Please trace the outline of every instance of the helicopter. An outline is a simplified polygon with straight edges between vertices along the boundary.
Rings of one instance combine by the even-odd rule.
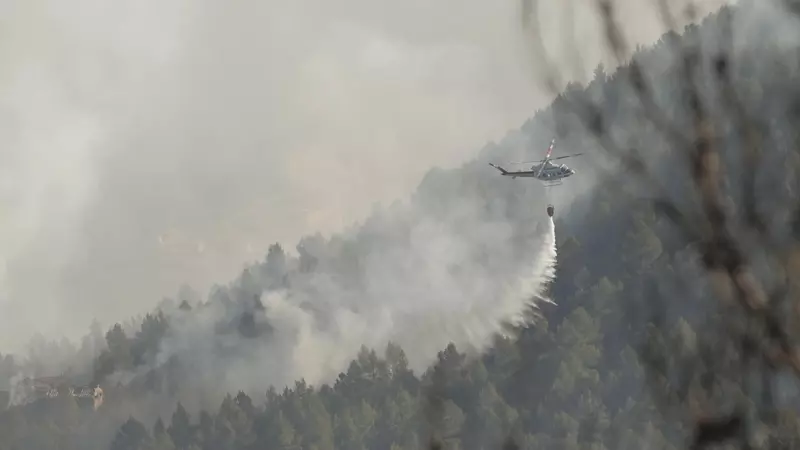
[[[489,165],[499,170],[503,176],[509,176],[513,179],[518,177],[535,178],[543,182],[547,186],[561,185],[563,179],[576,174],[575,170],[563,164],[554,164],[550,161],[582,155],[584,153],[579,153],[552,158],[550,157],[555,145],[555,139],[552,139],[548,148],[544,159],[536,161],[518,162],[513,162],[509,164],[523,164],[534,163],[529,170],[513,171],[508,171],[502,167],[489,162]]]

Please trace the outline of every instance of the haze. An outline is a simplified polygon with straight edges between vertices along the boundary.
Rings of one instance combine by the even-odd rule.
[[[83,334],[94,317],[105,325],[146,311],[185,282],[204,294],[213,282],[224,283],[236,275],[245,262],[263,258],[269,244],[279,241],[290,251],[304,233],[331,233],[366,216],[374,204],[407,197],[430,166],[452,167],[472,158],[485,142],[501,138],[550,99],[531,76],[532,61],[522,39],[517,1],[449,0],[436,2],[367,0],[226,2],[170,0],[102,1],[0,0],[0,270],[0,350],[17,350],[35,331],[51,336]],[[565,33],[566,1],[548,0],[542,6],[542,30],[558,62],[569,71],[577,58],[584,64],[570,75],[581,79],[602,59],[609,63],[590,10],[577,11],[574,28],[580,48],[579,59],[556,37]],[[628,0],[620,3],[622,21],[634,42],[652,42],[664,30],[649,4]],[[701,3],[701,15],[722,4],[721,0]],[[542,149],[551,136],[542,136]]]

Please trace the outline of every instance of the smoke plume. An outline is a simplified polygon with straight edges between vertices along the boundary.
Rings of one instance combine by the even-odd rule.
[[[180,398],[189,407],[206,399],[213,406],[225,392],[240,390],[259,394],[270,385],[280,388],[301,378],[312,384],[334,381],[365,345],[381,353],[391,341],[404,349],[411,369],[422,372],[451,341],[461,350],[473,353],[485,350],[497,333],[502,333],[508,325],[521,325],[529,320],[538,300],[545,298],[545,289],[555,275],[555,227],[551,217],[544,223],[531,222],[519,228],[495,219],[472,201],[448,209],[445,216],[433,217],[419,206],[397,206],[376,216],[353,234],[334,237],[326,245],[306,243],[317,262],[310,273],[290,273],[290,287],[266,292],[261,298],[262,308],[248,309],[248,297],[239,290],[239,299],[230,299],[231,291],[220,290],[213,300],[189,312],[176,311],[172,317],[170,334],[164,339],[154,365],[161,368],[176,356],[182,368]],[[227,323],[236,323],[243,312],[252,314],[258,336],[248,337],[234,331],[221,331]],[[123,383],[132,380],[135,374],[116,373],[112,379]],[[344,260],[348,252],[339,249],[358,248],[358,260]],[[248,274],[263,272],[263,268],[253,267]]]
[[[258,260],[271,242],[292,243],[309,232],[333,232],[368,215],[371,204],[405,197],[432,164],[449,168],[470,158],[473,149],[519,125],[552,96],[531,82],[529,69],[543,62],[531,61],[519,28],[519,7],[516,1],[450,0],[440,2],[367,0],[221,3],[205,0],[118,0],[111,3],[89,0],[7,0],[0,3],[3,40],[0,44],[0,215],[0,348],[17,352],[33,331],[52,337],[80,336],[95,317],[104,325],[147,310],[186,281],[204,294],[214,281],[232,279],[245,261]],[[601,56],[601,30],[590,8],[581,8],[575,21],[587,75]],[[650,13],[644,20],[640,1],[627,0],[620,6],[635,42],[653,41],[662,32]],[[542,34],[555,38],[569,31],[563,0],[542,2]],[[559,63],[575,59],[575,53],[553,44]]]

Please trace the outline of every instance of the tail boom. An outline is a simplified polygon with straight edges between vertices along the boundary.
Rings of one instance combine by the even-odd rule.
[[[500,171],[503,175],[509,175],[509,172],[503,168],[499,166],[492,163],[489,163],[489,165]]]

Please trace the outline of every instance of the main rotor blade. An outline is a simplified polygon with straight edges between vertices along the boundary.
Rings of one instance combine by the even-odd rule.
[[[539,163],[545,161],[543,158],[542,160],[530,161],[511,162],[507,164],[524,164]]]
[[[575,154],[562,156],[554,158],[551,158],[551,160],[555,160],[567,158],[581,155],[584,153],[577,153]]]

